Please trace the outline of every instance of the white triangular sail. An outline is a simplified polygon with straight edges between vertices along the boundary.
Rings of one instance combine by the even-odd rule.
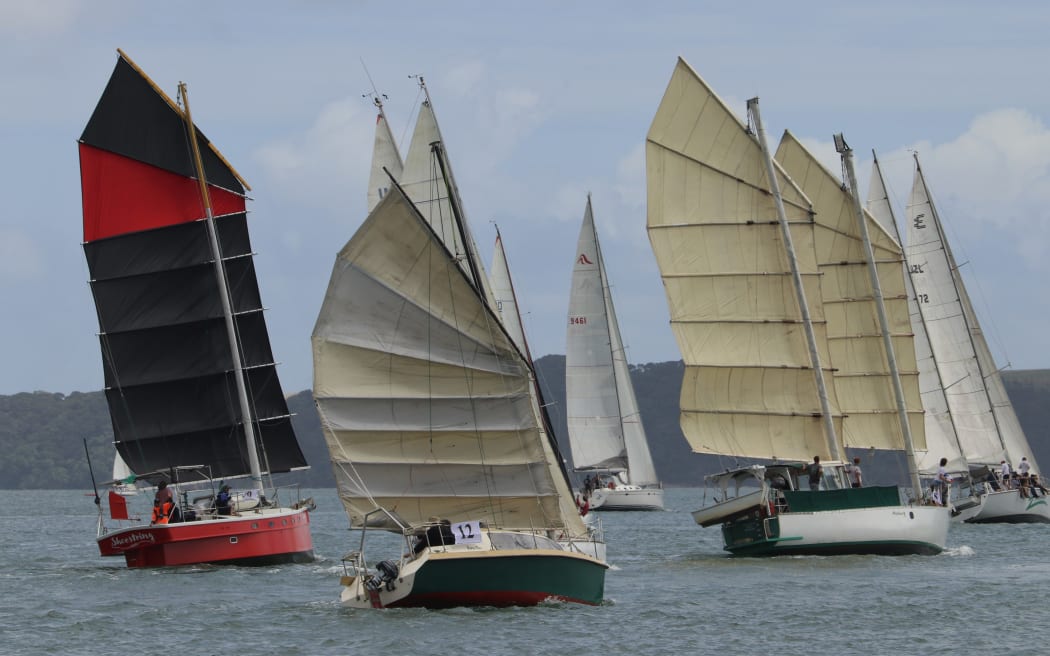
[[[369,213],[374,208],[391,187],[391,176],[396,180],[400,180],[403,172],[403,162],[381,102],[377,98],[375,103],[378,109],[376,123],[372,163],[369,181],[367,200]]]
[[[947,470],[955,472],[967,472],[967,464],[956,436],[942,382],[940,378],[922,319],[909,272],[904,279],[908,302],[910,321],[913,332],[920,393],[924,410],[924,425],[927,450],[917,453],[919,471],[926,475],[936,474],[941,457],[948,459]],[[901,239],[877,158],[873,164],[867,203],[867,209],[885,229],[893,235],[899,244]]]
[[[123,481],[132,476],[132,472],[126,463],[121,457],[119,453],[116,453],[114,457],[113,469],[112,472],[113,480],[118,481]]]
[[[464,211],[432,104],[427,93],[427,98],[420,107],[414,132],[405,161],[401,184],[402,188],[469,277],[476,278],[486,297],[494,304],[488,279],[482,261],[477,252]]]
[[[594,222],[591,202],[589,197],[575,255],[568,317],[566,361],[566,395],[569,437],[575,469],[580,470],[596,469],[626,472],[628,480],[633,485],[652,485],[658,483],[640,415],[611,295],[603,258]]]
[[[528,529],[546,527],[581,536],[585,530],[540,417],[533,372],[474,281],[397,186],[379,204],[339,254],[313,335],[314,393],[336,475],[339,494],[353,525],[360,526],[366,513],[380,507],[415,525],[436,517],[457,521],[480,520],[492,527]]]
[[[503,322],[504,326],[519,349],[527,357],[531,357],[528,350],[516,296],[510,274],[508,262],[501,237],[497,229],[497,237],[495,243],[489,279],[495,301],[495,307]]]
[[[1011,405],[967,293],[960,273],[916,157],[916,169],[908,211],[908,258],[919,304],[964,456],[971,464],[996,465],[1004,458],[1015,464],[1023,456],[1028,457],[1034,471],[1038,471],[1029,446]]]

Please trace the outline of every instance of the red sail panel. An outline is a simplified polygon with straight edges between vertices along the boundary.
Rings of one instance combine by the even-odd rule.
[[[81,143],[79,144],[82,186],[84,242],[198,220],[204,217],[203,205],[197,181],[147,164]],[[246,211],[245,197],[209,184],[213,214],[218,216]]]
[[[128,520],[129,516],[127,506],[126,499],[115,491],[109,490],[109,499],[110,515],[113,520]]]

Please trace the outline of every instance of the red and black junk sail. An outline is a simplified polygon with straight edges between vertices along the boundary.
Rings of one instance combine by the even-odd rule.
[[[99,323],[106,392],[117,448],[133,471],[144,472],[184,465],[208,465],[214,477],[249,474],[243,426],[221,299],[185,122],[180,109],[122,54],[79,143],[83,204],[84,245]],[[228,284],[263,468],[278,473],[307,466],[294,434],[269,343],[252,256],[245,211],[245,185],[197,129]]]

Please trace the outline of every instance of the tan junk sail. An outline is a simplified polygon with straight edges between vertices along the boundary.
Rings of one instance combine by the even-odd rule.
[[[566,528],[573,536],[585,533],[563,475],[540,423],[531,370],[476,287],[404,194],[395,185],[339,254],[313,335],[314,393],[337,480],[338,492],[354,525],[360,525],[365,514],[380,505],[410,523],[422,523],[434,516],[456,521],[479,520],[500,528]]]
[[[761,458],[808,459],[828,451],[815,377],[774,204],[767,180],[761,147],[753,134],[683,60],[679,60],[647,136],[648,232],[667,295],[673,329],[686,366],[680,403],[682,430],[695,451]],[[780,182],[822,362],[830,361],[825,329],[825,318],[810,201],[782,172]],[[828,389],[835,427],[842,424],[836,408],[835,388]]]
[[[812,202],[815,213],[814,243],[821,279],[821,289],[830,359],[824,363],[833,369],[832,379],[839,410],[844,414],[839,439],[846,447],[897,450],[905,448],[888,359],[884,348],[875,299],[856,212],[851,197],[837,178],[823,166],[790,132],[785,132],[775,158]],[[894,238],[865,210],[866,219],[902,385],[915,449],[925,449],[923,414],[905,281],[903,250]]]

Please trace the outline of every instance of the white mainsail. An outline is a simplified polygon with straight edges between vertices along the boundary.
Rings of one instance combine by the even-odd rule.
[[[379,204],[339,254],[313,335],[314,392],[341,499],[354,526],[361,526],[365,514],[381,506],[410,524],[420,524],[435,516],[454,521],[480,520],[496,528],[557,528],[579,537],[585,530],[541,420],[532,371],[475,282],[397,186]]]
[[[950,247],[943,231],[943,225],[934,205],[916,156],[916,169],[908,211],[908,258],[919,304],[964,456],[970,463],[996,466],[1003,458],[1015,464],[1024,455],[1037,473],[1038,468],[1002,383]]]
[[[391,187],[391,175],[394,180],[401,180],[403,169],[403,162],[384,110],[382,102],[377,95],[374,99],[378,111],[376,123],[372,162],[367,196],[368,212],[371,212]]]
[[[927,450],[917,453],[919,471],[926,475],[936,474],[941,457],[948,459],[947,471],[966,472],[968,465],[958,441],[944,390],[915,295],[910,272],[904,279],[908,303],[910,321],[914,335],[914,341],[921,399],[925,413],[924,422]],[[874,159],[866,208],[886,230],[900,243],[900,234],[878,160]]]
[[[569,438],[575,469],[580,470],[596,469],[626,472],[628,483],[643,486],[658,483],[636,399],[608,282],[608,278],[594,222],[591,201],[589,196],[575,256],[568,316],[566,362],[566,395]]]

